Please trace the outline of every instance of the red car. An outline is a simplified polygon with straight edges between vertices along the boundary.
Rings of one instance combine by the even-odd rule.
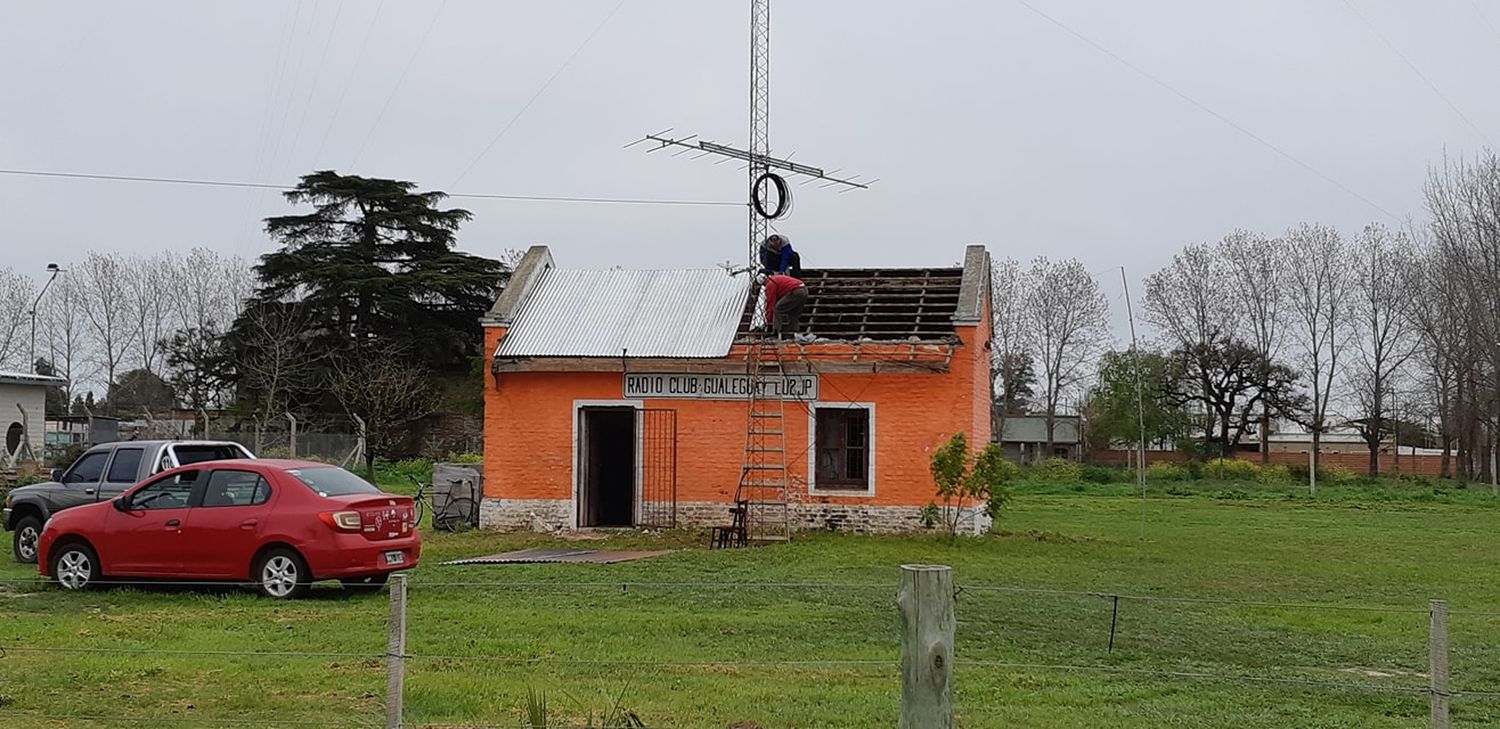
[[[122,578],[136,578],[250,582],[271,598],[292,598],[305,592],[313,580],[338,579],[351,589],[379,589],[391,572],[416,567],[421,546],[411,497],[388,494],[344,469],[319,463],[284,460],[236,460],[198,463],[167,471],[128,490],[115,499],[61,511],[47,522],[39,539],[38,569],[69,590]]]

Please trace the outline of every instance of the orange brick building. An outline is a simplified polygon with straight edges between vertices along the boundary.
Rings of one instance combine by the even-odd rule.
[[[819,338],[810,344],[780,344],[785,377],[774,383],[748,374],[747,361],[755,309],[748,277],[716,269],[657,271],[584,271],[557,268],[546,246],[529,249],[484,321],[486,351],[493,356],[485,387],[484,495],[480,525],[500,529],[565,529],[620,526],[702,526],[726,523],[745,464],[748,391],[752,386],[783,410],[791,521],[794,527],[897,532],[921,527],[921,508],[936,499],[929,454],[955,433],[965,433],[973,445],[990,442],[990,260],[983,246],[968,247],[962,267],[918,269],[833,269],[804,271],[811,297],[802,324]]]

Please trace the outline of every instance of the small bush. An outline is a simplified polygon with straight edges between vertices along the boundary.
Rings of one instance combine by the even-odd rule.
[[[1331,485],[1347,485],[1359,482],[1363,478],[1348,468],[1340,465],[1328,464],[1319,467],[1319,482]]]
[[[1218,458],[1207,462],[1202,467],[1201,472],[1204,477],[1222,480],[1251,481],[1256,480],[1260,469],[1258,465],[1252,462],[1234,458]]]
[[[1146,469],[1147,479],[1153,481],[1186,481],[1191,479],[1189,470],[1181,464],[1166,462],[1149,463]]]
[[[1077,482],[1082,481],[1082,466],[1074,461],[1053,457],[1036,463],[1031,466],[1031,477],[1039,481],[1060,483]]]
[[[1287,465],[1269,465],[1259,469],[1256,479],[1259,483],[1269,485],[1293,483],[1293,476]]]
[[[483,464],[483,455],[478,453],[460,453],[452,456],[448,462],[468,464]]]
[[[1088,465],[1083,465],[1080,470],[1081,480],[1090,483],[1104,484],[1129,482],[1133,479],[1131,472],[1125,469]]]

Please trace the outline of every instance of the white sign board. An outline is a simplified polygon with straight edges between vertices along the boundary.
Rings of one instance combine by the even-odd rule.
[[[626,373],[624,380],[624,397],[632,399],[652,399],[675,398],[715,400],[745,400],[750,399],[752,384],[758,389],[756,398],[807,401],[817,401],[819,392],[819,378],[815,375],[762,376],[753,383],[749,374],[633,373]]]

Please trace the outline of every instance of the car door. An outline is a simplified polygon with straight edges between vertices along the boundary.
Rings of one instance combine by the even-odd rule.
[[[271,512],[273,491],[266,478],[254,470],[220,468],[207,474],[199,497],[183,525],[183,573],[196,577],[228,579],[244,579],[249,575],[252,558],[260,545],[259,540]]]
[[[98,551],[105,573],[114,576],[172,576],[181,574],[183,561],[183,526],[188,518],[194,485],[201,474],[196,469],[171,473],[155,479],[123,496],[120,508],[112,510],[106,522],[105,537]]]
[[[128,489],[138,482],[142,460],[145,458],[145,448],[141,446],[128,446],[122,445],[115,448],[113,456],[105,473],[103,482],[99,488],[99,500],[112,498]]]
[[[75,462],[63,476],[61,482],[65,488],[57,490],[51,497],[52,503],[48,505],[54,512],[60,510],[96,501],[100,484],[112,453],[112,449],[104,448],[87,452]]]

